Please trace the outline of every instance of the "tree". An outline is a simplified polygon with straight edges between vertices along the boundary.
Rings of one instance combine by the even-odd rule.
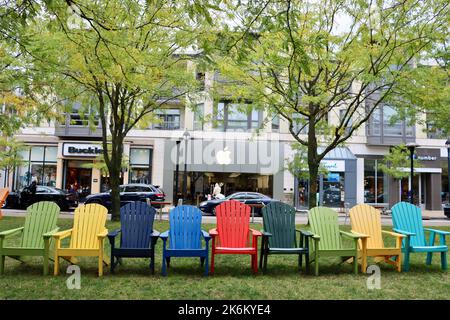
[[[250,97],[255,105],[266,108],[270,114],[278,115],[288,122],[290,132],[295,141],[307,148],[308,169],[310,185],[309,207],[315,206],[320,161],[332,150],[350,139],[370,118],[374,111],[392,95],[393,88],[405,72],[409,72],[417,58],[432,48],[438,37],[444,33],[448,24],[449,4],[445,1],[403,1],[399,3],[391,1],[357,1],[337,0],[303,1],[297,0],[269,1],[249,1],[235,11],[235,20],[217,33],[217,53],[210,59],[215,61],[215,68],[231,81],[222,85],[222,92],[236,99]]]
[[[101,125],[102,135],[103,157],[110,176],[112,204],[112,218],[118,220],[120,204],[119,188],[122,165],[124,139],[133,128],[144,128],[155,119],[154,111],[175,100],[185,100],[188,93],[196,90],[197,86],[193,70],[189,68],[191,56],[185,53],[195,47],[196,41],[201,38],[205,29],[212,21],[209,10],[215,10],[214,1],[130,0],[111,0],[106,2],[80,1],[51,1],[43,17],[29,28],[32,35],[30,49],[34,67],[41,72],[41,76],[36,78],[36,87],[45,88],[47,97],[53,97],[55,104],[67,108],[71,108],[71,102],[79,102],[87,109],[98,115]]]

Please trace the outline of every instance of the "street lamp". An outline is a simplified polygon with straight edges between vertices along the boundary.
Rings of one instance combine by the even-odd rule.
[[[190,135],[187,128],[183,134],[183,138],[185,143],[185,149],[184,166],[183,185],[183,197],[186,197],[187,193],[187,160],[188,152],[187,148],[188,142],[190,138]]]
[[[406,144],[406,146],[410,152],[410,177],[411,181],[410,186],[410,203],[413,204],[414,189],[413,187],[414,167],[414,151],[419,145],[415,143],[412,143],[414,142]]]
[[[175,178],[175,190],[174,203],[176,204],[178,201],[178,194],[179,176],[179,150],[181,141],[179,140],[176,141],[177,153],[176,171]]]
[[[447,172],[448,182],[448,200],[450,204],[450,139],[448,139],[445,144],[447,148],[448,152],[448,168]]]

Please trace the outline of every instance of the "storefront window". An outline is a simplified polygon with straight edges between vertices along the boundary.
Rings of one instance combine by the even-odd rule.
[[[152,149],[138,148],[130,148],[130,166],[129,183],[136,183],[151,184],[151,179]]]
[[[26,162],[23,166],[16,168],[15,173],[15,184],[14,188],[18,190],[29,185],[32,181],[36,181],[38,185],[52,186],[56,186],[56,171],[57,151],[57,147],[45,146],[33,146],[28,149],[21,152],[22,159]]]
[[[388,203],[387,194],[387,189],[384,184],[387,183],[387,178],[383,172],[379,168],[380,160],[374,159],[364,159],[364,203]]]
[[[344,173],[339,173],[331,172],[326,175],[324,175],[323,180],[323,205],[330,207],[341,207],[342,203],[344,200]]]

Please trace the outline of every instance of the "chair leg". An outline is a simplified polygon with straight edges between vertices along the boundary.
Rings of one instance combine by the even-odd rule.
[[[167,276],[166,258],[163,254],[162,265],[162,270],[161,272],[163,276]]]
[[[207,250],[206,257],[204,258],[205,266],[204,276],[208,276],[209,267],[208,262],[208,252]]]
[[[310,274],[310,265],[309,252],[305,254],[305,262],[306,274]]]
[[[447,252],[441,252],[441,266],[442,270],[447,270]]]
[[[401,254],[398,254],[400,255],[394,257],[396,262],[396,268],[398,272],[401,272],[402,264]]]
[[[5,257],[4,255],[0,255],[0,274],[4,274],[5,261]]]
[[[266,252],[266,254],[264,256],[263,271],[263,273],[266,273],[267,269],[267,263],[269,254]]]
[[[114,260],[115,260],[114,257],[114,256],[111,252],[110,263],[110,272],[113,273],[114,273],[114,271],[116,264]]]
[[[215,252],[213,251],[211,255],[211,264],[210,273],[213,274],[215,269],[214,266],[215,266],[214,261],[215,263]]]
[[[251,259],[252,269],[254,274],[256,274],[258,272],[257,255],[258,254],[252,254]]]
[[[155,257],[154,252],[153,252],[150,259],[150,269],[153,276],[155,273]]]
[[[54,266],[54,276],[57,276],[59,273],[59,257],[57,253],[55,251]]]
[[[103,276],[103,258],[101,253],[100,252],[98,259],[98,275],[99,277]]]
[[[431,265],[432,261],[432,252],[428,252],[427,254],[426,261],[426,265]]]
[[[265,252],[264,247],[265,249],[265,241],[267,241],[263,238],[262,240],[260,254],[259,268],[262,269],[263,259],[264,254]]]
[[[404,253],[404,257],[403,270],[405,271],[409,271],[409,267],[410,253],[409,251],[408,251]]]

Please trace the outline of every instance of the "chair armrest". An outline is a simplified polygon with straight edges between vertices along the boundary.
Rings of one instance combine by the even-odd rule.
[[[299,229],[296,229],[296,232],[299,232],[302,236],[309,237],[314,237],[314,233],[312,233],[312,232]]]
[[[1,232],[0,233],[0,238],[5,238],[9,236],[13,235],[20,232],[23,232],[24,228],[25,227],[19,227],[21,228],[17,228],[8,230]]]
[[[393,231],[397,233],[404,234],[406,236],[414,236],[417,234],[410,232],[399,229],[393,228]]]
[[[394,232],[386,231],[387,230],[382,230],[382,233],[393,236],[399,238],[405,238],[406,236],[406,235]]]
[[[430,232],[432,232],[442,235],[450,235],[450,232],[448,231],[441,230],[437,229],[425,228],[423,229]]]
[[[354,232],[355,231],[347,232],[340,230],[340,234],[347,237],[353,239],[368,238],[371,236],[363,234]]]
[[[251,228],[250,227],[250,231],[252,232],[252,236],[254,237],[258,237],[263,235],[262,234],[261,232]]]
[[[109,230],[105,229],[96,236],[100,239],[107,237],[108,233],[108,231]]]
[[[210,240],[211,238],[210,234],[204,230],[201,230],[202,235],[205,240]]]
[[[53,237],[58,240],[61,240],[70,236],[71,236],[73,229],[67,229],[69,230],[60,231],[56,233],[53,234]]]
[[[51,238],[55,233],[59,231],[59,227],[58,227],[53,230],[43,234],[44,239],[47,238]]]
[[[162,233],[160,233],[159,237],[163,239],[163,240],[167,240],[167,239],[169,235],[169,231],[171,230],[168,230]]]
[[[121,232],[121,228],[119,228],[117,229],[112,231],[108,233],[108,237],[109,239],[113,239]]]
[[[151,235],[151,237],[155,237],[159,238],[160,236],[160,232],[154,229]]]
[[[212,237],[218,236],[218,232],[216,228],[209,230],[209,235]]]
[[[273,236],[272,233],[267,232],[263,230],[260,231],[263,237],[272,237]]]

